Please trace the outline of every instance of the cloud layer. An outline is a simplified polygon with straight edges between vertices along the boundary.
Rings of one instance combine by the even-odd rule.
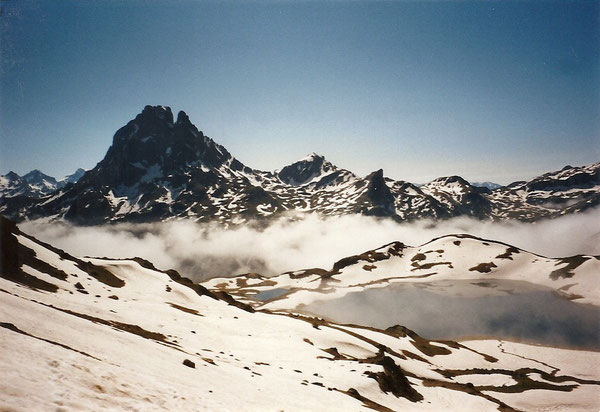
[[[20,225],[23,231],[77,256],[102,256],[120,258],[139,256],[149,260],[162,269],[174,268],[197,281],[219,276],[228,276],[249,272],[257,272],[268,275],[310,267],[330,268],[335,261],[398,240],[408,245],[420,245],[438,236],[453,233],[464,233],[505,242],[526,250],[551,257],[559,257],[580,254],[600,255],[600,208],[585,213],[532,223],[510,222],[484,222],[467,218],[457,218],[439,222],[425,220],[409,223],[400,223],[357,215],[325,218],[313,214],[294,221],[284,218],[276,220],[266,227],[249,225],[228,229],[210,224],[200,224],[189,221],[178,221],[149,224],[122,224],[93,227],[78,227],[63,223],[27,222]]]

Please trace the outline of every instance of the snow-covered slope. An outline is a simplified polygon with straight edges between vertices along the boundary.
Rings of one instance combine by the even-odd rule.
[[[57,185],[37,194],[14,187],[9,177],[0,177],[0,213],[18,221],[39,218],[64,219],[81,224],[99,224],[110,221],[148,222],[182,218],[236,224],[256,219],[267,219],[291,212],[295,213],[314,212],[324,215],[362,214],[404,220],[425,218],[440,219],[458,216],[469,216],[481,219],[519,219],[528,221],[582,211],[600,205],[600,163],[583,167],[567,167],[560,171],[546,174],[529,182],[520,182],[493,190],[475,186],[458,176],[443,177],[421,186],[385,177],[382,169],[361,177],[338,167],[315,153],[273,172],[250,168],[235,158],[223,147],[197,129],[182,110],[175,120],[170,108],[162,106],[146,106],[141,113],[116,132],[104,159],[72,185]]]
[[[428,341],[400,326],[385,330],[332,323],[303,316],[254,311],[223,293],[214,294],[171,271],[161,272],[144,260],[78,259],[22,233],[13,223],[1,218],[2,254],[0,270],[0,409],[16,411],[47,410],[278,410],[295,411],[416,410],[507,411],[543,407],[549,404],[562,410],[598,410],[599,353],[565,350],[490,340],[461,343]]]
[[[503,188],[493,191],[489,197],[491,205],[491,214],[501,219],[510,218],[518,218],[524,220],[534,220],[542,216],[555,217],[584,210],[590,207],[597,207],[600,203],[600,195],[599,191],[600,179],[600,162],[590,165],[578,167],[566,166],[562,170],[545,174],[526,182],[515,182]]]
[[[22,195],[29,196],[36,198],[46,195],[54,191],[58,188],[58,183],[55,178],[47,175],[36,169],[22,176],[20,176],[14,172],[10,172],[6,175],[0,176],[0,195],[3,197],[13,197]]]
[[[359,255],[345,258],[335,263],[331,269],[310,269],[285,273],[275,277],[267,278],[256,274],[244,275],[233,278],[214,278],[203,284],[207,287],[226,291],[259,307],[274,309],[292,309],[301,304],[308,304],[316,300],[331,299],[368,288],[385,286],[391,283],[404,282],[433,282],[442,280],[501,279],[524,281],[552,288],[566,297],[576,302],[600,305],[600,257],[581,255],[563,258],[548,258],[530,253],[500,242],[486,240],[463,234],[443,236],[418,247],[409,247],[399,242],[395,242]],[[286,293],[264,304],[251,299],[255,293],[277,288],[286,289]]]
[[[471,182],[471,185],[478,187],[484,187],[488,189],[493,190],[503,187],[504,186],[493,182],[486,181],[484,182]]]
[[[53,177],[45,174],[39,170],[33,170],[22,176],[13,172],[0,176],[0,198],[11,198],[19,196],[37,199],[56,191],[70,183],[74,183],[82,177],[86,170],[80,169],[58,181]]]
[[[84,175],[86,171],[82,168],[78,168],[76,171],[71,174],[66,176],[58,182],[58,188],[61,188],[65,186],[70,183],[75,183]]]

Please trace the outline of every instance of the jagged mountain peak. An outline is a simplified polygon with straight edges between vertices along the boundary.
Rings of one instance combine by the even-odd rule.
[[[85,170],[80,168],[75,172],[59,181],[53,177],[45,174],[38,169],[35,169],[22,176],[20,176],[12,170],[4,176],[0,176],[0,197],[10,198],[23,196],[35,199],[48,195],[55,191],[64,187],[68,184],[77,182],[84,174]]]
[[[379,169],[371,173],[366,176],[366,179],[372,182],[373,181],[378,181],[385,182],[383,173],[383,169]]]
[[[316,161],[325,160],[325,157],[314,152],[312,152],[303,158],[298,160],[297,162],[302,161]]]
[[[336,166],[326,160],[324,156],[319,155],[313,152],[303,158],[296,161],[289,165],[282,168],[278,174],[280,180],[287,184],[295,186],[303,185],[312,181],[319,177],[337,170]]]
[[[4,176],[11,180],[15,180],[20,178],[20,176],[16,173],[14,171],[10,171]]]
[[[141,120],[147,120],[154,119],[163,120],[173,125],[173,115],[170,107],[160,105],[156,106],[146,105],[140,114],[135,118]]]
[[[74,183],[76,182],[85,174],[86,170],[82,168],[78,168],[75,172],[64,177],[61,181],[61,182],[65,184],[70,183]]]
[[[326,160],[325,157],[314,152],[312,152],[307,155],[297,160],[286,166],[284,167],[296,166],[300,164],[306,164],[315,163],[320,165],[325,163],[332,164]]]
[[[183,111],[179,111],[178,114],[176,122],[178,124],[183,124],[192,125],[188,115]]]
[[[188,116],[184,111],[179,111],[176,122],[174,122],[171,108],[166,106],[150,106],[148,105],[132,120],[125,126],[118,130],[113,139],[113,145],[126,144],[129,142],[141,142],[145,144],[154,139],[163,140],[166,138],[172,138],[176,133],[178,144],[183,140],[192,140],[199,137],[204,138],[204,134],[193,125]]]
[[[210,169],[219,167],[232,159],[228,151],[206,136],[193,125],[185,112],[180,111],[174,124],[171,108],[164,106],[146,106],[141,113],[115,134],[112,145],[103,160],[93,169],[94,179],[103,185],[112,187],[125,186],[132,186],[147,179],[172,175],[180,175],[193,166],[203,166]]]
[[[34,169],[21,177],[24,181],[31,185],[41,185],[47,188],[48,192],[54,189],[57,184],[57,182],[55,178],[46,174],[42,172],[38,169]]]
[[[368,183],[366,192],[359,198],[359,201],[366,202],[367,206],[362,210],[363,214],[375,216],[393,216],[395,199],[385,180],[382,168],[367,175],[365,179]]]
[[[30,175],[38,175],[45,174],[42,172],[38,169],[32,169],[30,172],[26,173],[23,177]]]
[[[461,177],[456,175],[450,175],[452,176],[439,177],[428,183],[425,186],[449,185],[456,184],[467,187],[472,185],[468,181]]]
[[[82,168],[78,168],[75,172],[72,173],[67,175],[60,180],[57,181],[56,189],[61,189],[65,187],[70,184],[75,184],[85,175],[86,171],[86,170]]]
[[[46,195],[57,189],[60,185],[54,177],[45,174],[38,169],[35,169],[21,176],[12,171],[4,176],[0,176],[0,197],[12,198],[19,196],[26,196],[36,198]]]
[[[44,173],[38,169],[34,169],[22,176],[26,180],[39,178],[50,179],[54,179],[54,178]]]
[[[150,105],[146,105],[142,111],[136,117],[134,121],[138,123],[143,122],[152,122],[159,121],[172,126],[178,125],[192,125],[188,115],[182,110],[178,112],[176,121],[174,121],[173,113],[170,107],[160,105],[154,106]]]

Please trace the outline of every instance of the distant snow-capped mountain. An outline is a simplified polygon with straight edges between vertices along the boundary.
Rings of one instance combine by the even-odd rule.
[[[33,170],[22,176],[20,176],[12,171],[5,175],[0,176],[0,197],[5,198],[9,198],[19,196],[25,196],[37,199],[56,191],[70,183],[76,183],[86,171],[80,168],[73,173],[60,180],[45,174],[37,169]]]
[[[6,175],[0,177],[0,192],[3,197],[12,197],[22,195],[34,197],[40,197],[48,194],[54,191],[58,188],[58,183],[55,178],[47,175],[36,169],[31,171],[25,175],[21,176],[11,171]]]
[[[471,182],[472,187],[473,186],[480,187],[484,187],[488,189],[493,190],[503,187],[504,186],[493,182],[489,182],[487,181],[485,182]]]
[[[382,329],[364,326],[341,324],[314,317],[290,313],[256,311],[221,291],[213,292],[172,270],[162,271],[143,259],[78,258],[21,232],[15,224],[0,216],[0,294],[0,368],[3,378],[0,393],[4,410],[55,410],[57,406],[83,410],[168,410],[405,411],[431,411],[448,410],[475,411],[548,409],[559,404],[562,411],[598,410],[599,352],[570,350],[491,339],[463,341],[429,340],[400,325]]]
[[[57,183],[59,183],[59,188],[64,186],[70,183],[75,183],[85,174],[85,170],[82,168],[78,168],[75,172],[71,174],[66,176],[61,180]]]
[[[283,213],[315,212],[326,215],[361,214],[403,220],[425,218],[440,219],[458,216],[469,216],[481,219],[518,219],[528,221],[582,211],[600,204],[600,163],[582,167],[568,167],[558,172],[550,173],[528,182],[518,182],[494,190],[473,185],[458,176],[443,177],[421,186],[385,177],[381,169],[363,177],[334,165],[321,156],[314,153],[272,173],[248,167],[234,157],[223,147],[197,129],[184,112],[180,112],[175,121],[170,108],[162,106],[146,106],[142,112],[116,133],[104,159],[72,185],[64,185],[38,195],[26,191],[3,194],[0,200],[0,213],[17,220],[40,218],[63,219],[82,224],[124,221],[137,222],[182,218],[231,224],[279,216]]]

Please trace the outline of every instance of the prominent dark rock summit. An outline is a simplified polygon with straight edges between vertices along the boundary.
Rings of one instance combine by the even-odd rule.
[[[189,218],[201,221],[217,221],[229,224],[242,223],[251,219],[276,217],[286,212],[317,212],[324,215],[360,214],[404,220],[423,218],[441,219],[457,216],[469,216],[481,219],[518,219],[528,221],[582,211],[600,204],[600,163],[582,167],[566,167],[560,171],[546,174],[527,182],[517,182],[504,187],[475,186],[458,176],[443,177],[421,186],[386,178],[380,169],[363,178],[332,164],[323,157],[314,153],[275,172],[265,172],[248,167],[236,159],[223,147],[197,129],[185,112],[179,111],[176,121],[170,108],[162,106],[146,106],[141,113],[116,132],[105,157],[91,171],[80,170],[60,181],[35,170],[21,177],[12,172],[0,178],[0,213],[17,220],[41,218],[65,219],[78,224],[98,224],[110,221],[150,222],[173,218]]]
[[[382,168],[365,177],[368,183],[366,192],[363,194],[362,198],[368,206],[362,212],[367,215],[380,216],[393,216],[395,213],[395,199],[385,181]]]
[[[90,184],[113,187],[133,185],[150,181],[154,179],[184,172],[190,165],[199,164],[216,169],[232,158],[226,149],[209,139],[190,122],[188,117],[184,112],[180,112],[175,123],[170,108],[146,106],[142,112],[125,126],[117,131],[113,139],[113,143],[105,157],[85,180]]]
[[[313,153],[306,157],[282,168],[278,174],[279,179],[284,183],[294,186],[299,186],[308,183],[313,179],[331,171],[335,168],[333,165],[326,161],[324,157]]]

